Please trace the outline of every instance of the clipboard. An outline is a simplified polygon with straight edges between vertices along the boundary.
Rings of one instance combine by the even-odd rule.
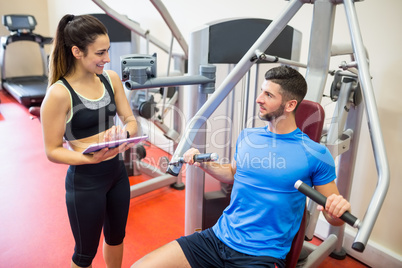
[[[146,136],[132,137],[127,139],[123,139],[106,142],[94,144],[89,145],[89,146],[81,153],[86,154],[98,151],[104,148],[113,148],[117,147],[126,142],[129,143],[138,143],[142,141],[144,141],[148,139],[148,136],[144,135]]]

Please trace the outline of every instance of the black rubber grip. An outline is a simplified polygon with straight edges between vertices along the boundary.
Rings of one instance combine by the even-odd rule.
[[[216,161],[218,157],[216,153],[208,153],[204,154],[195,154],[193,157],[194,162],[201,162]]]
[[[295,188],[310,198],[318,204],[323,206],[325,207],[326,202],[327,198],[319,192],[314,189],[308,185],[299,180],[295,184]],[[347,223],[353,227],[357,227],[358,223],[359,223],[359,219],[354,216],[347,211],[339,218],[342,220]]]

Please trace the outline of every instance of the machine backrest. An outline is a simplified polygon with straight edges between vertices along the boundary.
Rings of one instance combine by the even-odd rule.
[[[316,142],[320,142],[325,116],[325,112],[320,104],[312,101],[307,100],[303,100],[300,104],[296,112],[296,124],[299,129],[310,137],[310,139]]]
[[[296,112],[296,123],[298,128],[303,132],[309,136],[313,141],[319,142],[321,137],[325,115],[325,113],[321,105],[318,103],[306,100],[303,100],[300,104]],[[291,248],[287,256],[286,261],[286,268],[295,268],[297,264],[303,245],[305,234],[306,225],[307,219],[307,214],[305,209],[302,221],[299,230],[295,236],[293,240]]]

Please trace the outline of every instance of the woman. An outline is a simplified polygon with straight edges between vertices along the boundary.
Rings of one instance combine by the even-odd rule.
[[[104,65],[110,61],[108,53],[110,43],[106,28],[99,20],[89,15],[65,15],[59,22],[50,58],[49,73],[49,88],[41,107],[41,117],[46,155],[50,161],[70,165],[66,177],[66,200],[69,219],[75,242],[75,248],[70,267],[90,267],[97,250],[102,229],[105,237],[103,249],[105,261],[108,267],[121,267],[123,252],[123,242],[130,201],[130,187],[126,169],[118,154],[133,146],[125,143],[115,148],[105,148],[91,154],[83,154],[82,151],[90,144],[120,139],[135,135],[137,131],[137,124],[125,95],[121,80],[114,71],[104,71]],[[125,127],[115,126],[116,112]],[[63,137],[67,142],[68,148],[63,147]]]

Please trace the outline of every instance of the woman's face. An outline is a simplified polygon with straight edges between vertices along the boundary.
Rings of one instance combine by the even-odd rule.
[[[82,63],[87,70],[94,73],[98,74],[102,74],[105,64],[110,62],[109,54],[108,50],[110,49],[110,41],[108,35],[99,35],[92,44],[88,45],[87,50],[87,54],[81,58]]]

